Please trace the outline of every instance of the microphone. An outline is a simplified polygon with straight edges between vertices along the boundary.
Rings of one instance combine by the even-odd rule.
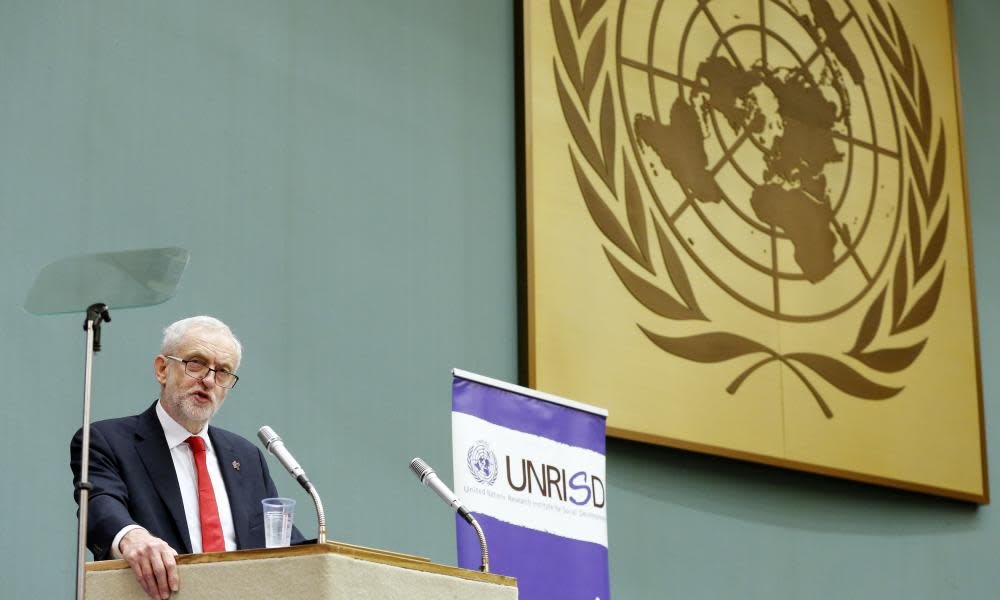
[[[265,425],[258,430],[258,437],[261,442],[270,453],[275,456],[284,467],[299,483],[308,492],[310,483],[302,468],[285,446],[282,440],[273,429]]]
[[[469,510],[463,506],[462,502],[446,484],[440,480],[435,471],[422,459],[418,457],[411,460],[409,467],[422,483],[432,489],[446,504],[460,515],[475,529],[480,542],[482,563],[480,569],[484,572],[489,572],[489,559],[486,541],[483,530]]]
[[[310,481],[302,468],[285,446],[283,442],[273,429],[265,425],[258,430],[258,438],[269,452],[276,457],[284,467],[309,494],[313,501],[316,509],[318,521],[318,529],[317,544],[326,544],[326,522],[325,513],[319,493]]]
[[[468,522],[471,518],[471,514],[462,504],[460,500],[440,479],[434,470],[422,458],[414,458],[410,463],[410,468],[421,482],[433,490],[451,509],[455,510]]]

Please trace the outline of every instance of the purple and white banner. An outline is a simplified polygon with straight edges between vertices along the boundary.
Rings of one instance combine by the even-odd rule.
[[[517,578],[520,600],[605,600],[609,599],[605,459],[606,410],[455,369],[454,369],[452,422],[455,490],[479,521],[487,539],[492,572]],[[478,569],[481,563],[480,546],[474,530],[460,517],[456,516],[459,567]]]

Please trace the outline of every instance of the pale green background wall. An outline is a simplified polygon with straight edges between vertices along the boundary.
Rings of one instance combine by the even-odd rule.
[[[0,366],[4,396],[0,409],[0,598],[66,598],[72,593],[75,526],[66,446],[79,421],[83,344],[79,316],[33,318],[19,308],[36,271],[49,261],[75,253],[170,245],[189,247],[193,258],[176,299],[152,309],[116,311],[96,366],[95,417],[137,413],[156,397],[150,368],[162,325],[193,313],[217,314],[232,325],[247,346],[241,382],[216,421],[247,436],[267,422],[287,439],[324,494],[334,539],[428,556],[438,562],[454,564],[453,519],[406,471],[407,459],[421,454],[450,480],[449,368],[457,366],[508,380],[516,379],[515,209],[512,9],[507,0],[64,2],[3,0],[0,4]],[[992,598],[999,591],[1000,520],[994,507],[976,509],[953,502],[612,440],[608,459],[612,591],[615,598]],[[998,138],[997,3],[965,0],[955,5],[963,83],[981,325],[986,409],[993,464],[999,464],[996,378],[999,285],[995,148]],[[307,503],[275,465],[282,490]]]

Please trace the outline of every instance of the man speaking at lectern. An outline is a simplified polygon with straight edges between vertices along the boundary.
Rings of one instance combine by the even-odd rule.
[[[89,479],[93,487],[89,500],[87,543],[96,560],[124,558],[146,592],[152,598],[166,598],[180,586],[174,556],[178,553],[214,552],[265,547],[261,499],[278,496],[262,452],[247,439],[208,424],[238,380],[236,372],[241,359],[241,345],[227,325],[213,317],[199,316],[178,321],[165,328],[160,352],[153,361],[154,375],[160,386],[159,400],[139,415],[96,422],[91,427]],[[71,443],[71,465],[75,482],[79,481],[82,432],[78,430]],[[292,543],[302,542],[302,535],[293,529]]]

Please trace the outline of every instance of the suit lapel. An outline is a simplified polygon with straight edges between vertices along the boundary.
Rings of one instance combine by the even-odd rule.
[[[246,512],[247,508],[244,499],[245,495],[244,484],[240,468],[243,461],[234,449],[228,438],[216,428],[210,426],[208,432],[213,445],[228,497],[237,543],[237,548],[246,548],[249,538],[249,516]]]
[[[173,463],[162,428],[156,415],[155,404],[139,416],[139,424],[136,430],[136,450],[147,471],[153,486],[165,504],[179,532],[184,546],[183,553],[192,553],[191,543],[179,485]]]

